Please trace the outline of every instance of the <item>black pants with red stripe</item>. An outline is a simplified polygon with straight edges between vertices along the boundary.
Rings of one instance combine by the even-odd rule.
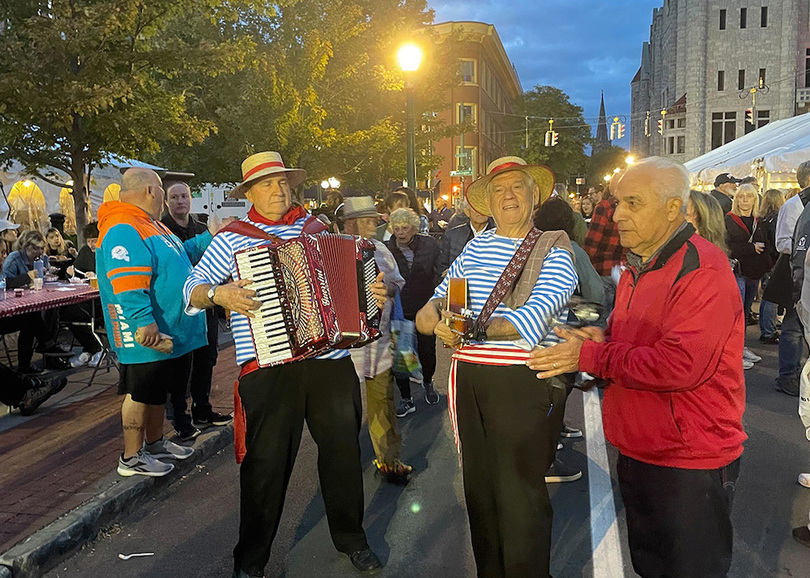
[[[564,377],[538,381],[535,372],[524,365],[491,366],[459,362],[457,376],[457,415],[462,454],[465,497],[470,525],[473,550],[479,577],[534,577],[548,576],[551,543],[552,509],[545,482],[545,474],[553,459],[565,409],[566,394]]]
[[[341,552],[350,553],[368,547],[362,526],[364,502],[359,440],[362,412],[359,382],[350,357],[337,360],[308,360],[256,370],[240,379],[239,392],[246,415],[246,454],[240,470],[240,520],[239,541],[234,551],[235,567],[251,575],[261,575],[269,559],[272,542],[277,532],[287,488],[299,447],[305,420],[318,449],[318,471],[328,524],[334,545]]]

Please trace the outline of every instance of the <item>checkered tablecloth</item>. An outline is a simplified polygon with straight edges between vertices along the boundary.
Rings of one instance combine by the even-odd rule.
[[[46,283],[41,291],[34,291],[26,288],[22,297],[14,297],[15,290],[6,289],[6,297],[4,301],[0,301],[0,318],[4,318],[36,311],[40,311],[88,301],[99,297],[99,291],[84,283],[77,284],[55,283]]]

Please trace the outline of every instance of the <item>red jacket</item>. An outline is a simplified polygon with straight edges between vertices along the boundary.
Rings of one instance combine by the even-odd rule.
[[[666,245],[646,270],[639,275],[633,267],[625,270],[618,285],[615,308],[610,318],[604,343],[585,341],[580,356],[580,369],[608,380],[604,395],[603,415],[606,437],[622,454],[643,462],[661,466],[689,469],[715,469],[726,465],[741,455],[746,437],[742,426],[745,398],[742,358],[745,325],[740,294],[726,255],[717,247],[694,233],[690,224]]]

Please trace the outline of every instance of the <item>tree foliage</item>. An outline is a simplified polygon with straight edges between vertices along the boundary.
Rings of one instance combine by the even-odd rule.
[[[628,151],[621,147],[617,146],[611,146],[591,155],[588,164],[587,178],[586,182],[588,186],[592,186],[598,183],[604,183],[604,176],[613,174],[615,168],[622,168],[626,166],[626,159],[628,155]]]
[[[585,147],[591,143],[591,128],[584,120],[582,108],[571,103],[567,94],[558,88],[550,86],[536,86],[532,90],[525,92],[519,99],[515,107],[515,113],[523,118],[517,118],[513,126],[514,140],[512,144],[513,150],[521,150],[524,159],[532,163],[545,164],[551,168],[558,182],[564,182],[573,176],[585,173],[587,162]],[[544,143],[545,132],[549,129],[548,119],[554,119],[553,130],[559,133],[558,145],[547,148]],[[529,116],[529,145],[525,146],[525,116]]]
[[[213,0],[6,0],[0,3],[0,22],[4,22],[0,43],[0,163],[21,162],[29,173],[61,186],[71,179],[79,231],[87,217],[88,184],[92,170],[111,155],[134,157],[159,150],[160,139],[186,144],[202,141],[215,125],[188,112],[187,87],[182,81],[186,70],[211,77],[240,67],[248,44],[244,39],[230,39],[220,42],[202,43],[190,35],[160,35],[167,22],[179,21],[190,14],[217,22],[232,10]]]

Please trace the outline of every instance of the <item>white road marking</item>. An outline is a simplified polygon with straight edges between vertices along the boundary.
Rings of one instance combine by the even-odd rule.
[[[584,392],[583,397],[588,463],[588,473],[591,520],[591,537],[593,556],[593,578],[615,578],[625,575],[624,564],[620,540],[609,465],[603,428],[601,409],[600,390],[594,387]]]

